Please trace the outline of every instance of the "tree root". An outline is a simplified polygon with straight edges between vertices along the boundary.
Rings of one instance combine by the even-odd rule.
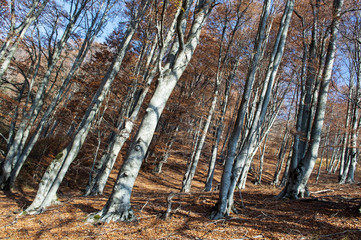
[[[88,215],[87,222],[94,223],[100,222],[104,222],[108,223],[112,221],[117,222],[130,222],[135,220],[136,218],[132,209],[130,207],[128,210],[124,210],[116,212],[109,212],[105,213],[102,211]]]
[[[210,215],[209,218],[213,220],[216,220],[225,219],[227,216],[221,212],[217,209],[213,209],[215,210],[212,210]]]
[[[35,215],[40,214],[44,212],[45,212],[46,209],[44,207],[40,207],[38,208],[30,208],[29,210],[29,208],[22,212],[21,214],[24,215]]]

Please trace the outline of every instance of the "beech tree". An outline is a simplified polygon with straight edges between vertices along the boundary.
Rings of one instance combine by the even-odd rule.
[[[342,26],[351,25],[340,32],[345,40],[345,50],[343,51],[348,58],[349,64],[348,68],[349,70],[349,82],[348,105],[348,109],[346,119],[346,129],[349,133],[345,132],[344,147],[341,160],[341,166],[339,172],[339,182],[342,183],[348,182],[350,183],[354,182],[354,174],[356,169],[358,149],[357,145],[358,139],[358,131],[360,119],[359,116],[359,110],[361,76],[361,36],[360,32],[361,22],[361,18],[360,11],[350,15],[343,23]]]
[[[49,45],[54,48],[49,49],[49,57],[47,62],[48,64],[46,71],[37,90],[36,95],[30,106],[30,109],[27,113],[24,107],[23,112],[23,117],[16,133],[13,137],[13,141],[8,142],[8,151],[5,159],[2,165],[1,180],[1,189],[10,189],[10,177],[19,159],[23,152],[25,145],[30,133],[30,131],[44,106],[45,96],[51,90],[53,85],[49,89],[49,85],[53,72],[56,68],[58,62],[61,61],[61,56],[66,44],[73,32],[73,30],[82,14],[84,9],[89,2],[89,0],[82,1],[78,1],[74,2],[74,10],[70,14],[70,18],[60,39],[52,39],[57,36],[57,23],[60,17],[60,12],[54,19],[55,23],[52,27],[49,41]],[[38,71],[34,71],[34,75],[33,79],[34,81]],[[29,96],[27,97],[26,105],[29,101]],[[50,45],[54,43],[54,47]],[[28,87],[31,88],[32,84]],[[25,159],[21,160],[25,162]]]
[[[106,204],[100,212],[92,214],[88,220],[98,219],[105,222],[114,221],[129,221],[134,219],[134,214],[130,202],[131,191],[151,141],[159,119],[169,97],[192,57],[200,37],[201,30],[214,5],[214,1],[202,0],[197,2],[194,11],[194,17],[186,39],[184,37],[186,28],[184,27],[187,23],[187,15],[185,15],[186,10],[191,7],[192,2],[185,0],[177,7],[181,8],[181,12],[177,19],[177,40],[173,45],[171,51],[172,55],[167,59],[158,79],[158,85],[149,103],[145,114],[128,152],[126,157],[120,170],[112,192]]]
[[[50,116],[53,114],[56,107],[64,96],[70,84],[72,78],[77,70],[80,66],[88,52],[95,38],[104,25],[108,13],[112,5],[110,1],[102,1],[93,9],[95,9],[94,13],[90,14],[89,19],[90,24],[89,25],[86,34],[72,66],[66,77],[63,80],[61,86],[50,104],[47,108],[36,127],[35,134],[34,132],[29,141],[25,144],[26,135],[23,135],[22,144],[18,146],[18,152],[10,158],[6,158],[2,175],[4,186],[4,188],[8,189],[12,187],[23,165],[38,139],[44,128]],[[12,160],[11,164],[12,168],[6,168],[9,161]],[[29,129],[33,126],[30,125],[26,127]]]
[[[326,59],[322,71],[322,77],[318,94],[318,99],[315,113],[310,135],[310,141],[304,153],[296,151],[294,146],[293,156],[288,181],[285,187],[278,196],[280,198],[286,197],[293,198],[302,198],[309,195],[307,187],[307,183],[315,164],[317,158],[324,119],[329,88],[329,86],[332,74],[332,70],[335,57],[336,47],[336,43],[340,20],[341,15],[341,11],[343,4],[343,0],[333,0],[333,17],[330,28],[330,39],[328,45]],[[304,157],[300,158],[298,157],[304,155]],[[298,142],[295,140],[294,145]]]
[[[20,43],[24,37],[28,29],[39,16],[42,12],[50,0],[32,0],[30,7],[26,15],[23,19],[17,19],[18,16],[16,2],[15,0],[10,0],[10,13],[9,20],[10,24],[8,26],[9,30],[5,39],[1,46],[0,53],[0,79],[2,79],[9,66]]]
[[[14,0],[0,1],[6,7],[0,9],[0,55],[0,87],[5,91],[0,93],[0,155],[0,189],[11,192],[23,183],[17,177],[39,183],[34,201],[23,213],[39,214],[57,201],[58,191],[77,170],[76,184],[85,190],[85,196],[103,195],[112,171],[119,171],[110,195],[102,209],[87,216],[89,222],[131,221],[135,219],[131,197],[140,170],[149,178],[163,181],[170,170],[185,171],[183,181],[166,183],[167,187],[183,192],[174,194],[179,196],[199,194],[191,191],[192,181],[205,183],[204,191],[218,191],[218,199],[210,214],[210,219],[221,219],[237,212],[234,193],[246,187],[247,177],[255,184],[265,183],[267,179],[262,175],[273,162],[271,185],[284,187],[277,198],[299,198],[308,196],[307,184],[316,162],[319,166],[315,182],[323,173],[334,174],[338,169],[339,183],[350,183],[354,182],[359,152],[359,144],[361,64],[360,11],[354,7],[342,12],[343,0],[334,0],[332,5],[320,0],[302,1],[263,1],[167,0],[163,1],[143,0],[120,2],[116,0],[75,0],[62,2],[42,0],[22,0],[24,7]],[[121,21],[104,43],[96,42],[107,21],[113,21],[121,9]],[[218,168],[223,170],[220,184],[216,175]],[[206,177],[204,171],[197,176],[197,167],[208,170]],[[174,192],[168,198],[168,215]],[[336,45],[339,32],[343,40]],[[210,194],[202,193],[205,198]]]
[[[253,54],[250,63],[241,104],[239,108],[236,122],[228,146],[227,156],[222,176],[221,186],[219,195],[219,199],[211,215],[211,219],[218,219],[229,215],[231,211],[236,211],[233,204],[233,196],[236,185],[243,170],[247,173],[251,159],[254,155],[255,150],[258,148],[257,138],[261,140],[260,134],[260,127],[265,120],[266,114],[277,72],[283,53],[284,48],[293,10],[294,1],[287,1],[273,49],[263,84],[263,88],[260,94],[259,101],[255,109],[250,129],[243,137],[245,140],[236,158],[236,150],[241,131],[243,127],[244,120],[248,107],[250,95],[252,90],[260,58],[263,54],[262,52],[265,41],[268,37],[267,24],[272,4],[271,1],[265,1],[264,4]]]
[[[201,137],[197,145],[197,148],[192,159],[190,160],[186,170],[182,184],[182,192],[189,192],[191,188],[191,185],[201,154],[214,112],[215,112],[218,101],[220,89],[223,78],[227,78],[227,84],[225,92],[225,101],[223,102],[223,106],[221,119],[223,118],[227,107],[228,96],[230,92],[231,83],[236,72],[240,61],[234,59],[230,59],[230,51],[233,46],[236,34],[240,27],[240,24],[245,12],[249,8],[246,6],[241,12],[242,1],[239,1],[235,8],[235,16],[234,25],[230,29],[230,34],[228,42],[224,43],[227,32],[228,25],[232,21],[228,19],[232,9],[227,7],[225,13],[223,26],[220,39],[217,68],[215,79],[214,89],[211,103],[205,123],[203,128]],[[221,136],[222,130],[219,125],[218,141],[217,146],[214,146],[212,158],[210,162],[210,167],[208,179],[208,188],[211,188],[211,176],[214,169],[219,141]],[[227,77],[229,69],[225,66],[230,63],[233,65],[233,71]],[[237,54],[235,58],[239,57]],[[224,124],[220,123],[218,124],[222,125]]]
[[[152,43],[144,68],[143,79],[143,83],[139,84],[141,88],[137,89],[137,85],[133,86],[134,89],[129,96],[129,101],[125,107],[127,109],[122,117],[124,120],[118,125],[119,133],[115,133],[108,146],[108,148],[98,163],[93,175],[90,180],[85,192],[85,195],[95,195],[102,194],[104,188],[110,173],[113,168],[116,159],[124,144],[129,137],[134,127],[134,123],[137,119],[142,105],[152,83],[158,72],[161,71],[161,62],[172,41],[176,32],[178,17],[181,13],[181,9],[178,8],[167,33],[164,37],[163,32],[165,27],[164,20],[162,21],[157,22],[157,34],[152,36],[156,39]],[[161,14],[160,18],[164,19],[166,6],[169,2],[165,2],[163,7],[164,9]],[[152,62],[153,67],[150,66]],[[138,71],[141,70],[139,66]]]
[[[72,140],[65,149],[58,154],[49,166],[43,177],[42,181],[40,182],[36,197],[33,202],[25,211],[31,214],[35,214],[43,212],[44,210],[56,200],[56,193],[70,165],[77,155],[86,138],[96,114],[99,110],[102,103],[115,77],[119,70],[127,49],[141,19],[141,18],[147,10],[148,1],[142,1],[138,9],[133,15],[130,23],[115,57],[92,100]]]

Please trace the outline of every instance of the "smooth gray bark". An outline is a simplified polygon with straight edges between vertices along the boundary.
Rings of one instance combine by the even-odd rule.
[[[351,133],[351,151],[350,156],[351,154],[350,165],[349,170],[347,174],[347,178],[346,182],[351,183],[355,182],[354,177],[358,160],[358,134],[359,120],[360,122],[359,113],[359,108],[361,93],[361,32],[360,34],[361,27],[361,12],[357,12],[355,18],[355,24],[354,28],[355,34],[353,42],[354,48],[353,54],[352,52],[353,57],[351,61],[356,73],[356,87],[355,94],[353,97],[353,105]],[[351,78],[350,81],[354,81]]]
[[[24,37],[28,29],[31,25],[39,16],[49,1],[50,0],[44,0],[41,4],[41,0],[34,0],[28,13],[23,22],[15,29],[14,28],[9,31],[12,36],[8,36],[7,40],[2,47],[0,51],[0,60],[1,64],[0,69],[0,79],[2,79],[9,66],[20,43]],[[10,47],[11,43],[13,45]]]
[[[107,150],[100,161],[94,177],[92,177],[87,186],[85,191],[85,195],[93,195],[91,196],[102,194],[111,171],[115,163],[116,159],[125,143],[128,139],[133,129],[135,121],[137,120],[141,107],[148,92],[151,84],[157,72],[161,71],[160,64],[174,36],[177,19],[180,13],[180,9],[178,9],[175,15],[175,17],[165,38],[162,37],[161,47],[158,54],[156,62],[151,60],[156,56],[153,54],[158,43],[158,36],[154,41],[148,58],[146,62],[146,68],[147,70],[151,62],[155,62],[155,66],[149,72],[148,70],[142,75],[146,86],[138,92],[138,97],[134,98],[131,105],[129,104],[126,116],[124,122],[121,126],[120,132],[114,137],[108,146]]]
[[[349,130],[352,112],[352,102],[351,104],[352,94],[354,89],[350,86],[348,97],[347,111],[346,115],[345,124],[345,131],[343,135],[342,142],[342,150],[340,156],[339,181],[339,183],[345,183],[347,172],[348,147],[347,147],[349,143]]]
[[[216,123],[217,126],[216,131],[216,137],[215,142],[212,147],[212,156],[209,162],[207,177],[205,185],[205,191],[211,191],[213,178],[214,174],[216,161],[217,159],[218,149],[222,136],[224,125],[225,116],[228,105],[229,96],[232,84],[239,66],[241,60],[237,59],[233,65],[232,70],[228,77],[226,81],[225,93],[221,109],[221,115],[219,119]],[[229,49],[233,46],[234,38],[236,33],[239,28],[240,22],[245,12],[247,11],[248,7],[247,7],[240,13],[240,9],[242,2],[240,0],[236,9],[236,14],[237,18],[233,28],[231,32],[231,36],[224,54],[225,55],[222,62],[224,36],[226,35],[227,26],[229,19],[228,13],[227,12],[224,21],[224,25],[221,38],[220,45],[216,78],[216,81],[220,81],[221,77],[226,75],[224,72],[224,67],[228,64],[229,60]]]
[[[294,1],[288,1],[282,18],[274,47],[264,81],[263,82],[263,87],[257,107],[256,111],[253,118],[251,128],[245,136],[244,134],[245,140],[237,157],[234,161],[235,156],[234,154],[240,132],[242,128],[244,115],[241,117],[242,123],[236,121],[238,123],[233,131],[232,135],[237,137],[232,141],[235,146],[228,146],[228,153],[226,163],[222,177],[220,195],[217,205],[211,215],[211,219],[218,219],[229,215],[231,211],[235,211],[233,204],[233,196],[236,185],[243,170],[248,171],[251,159],[253,156],[258,146],[256,139],[259,138],[258,133],[260,127],[264,122],[268,106],[273,88],[279,65],[281,61],[288,31],[288,29],[293,11]],[[245,90],[239,111],[241,114],[244,106],[244,114],[245,113],[248,106],[249,96],[247,93],[252,88],[245,87]],[[247,86],[250,79],[252,84],[257,67],[251,61],[250,68],[250,73],[254,72],[253,77],[246,80],[246,86]],[[259,34],[264,35],[267,18],[262,18],[260,26],[262,26],[264,21],[264,26],[260,28]],[[271,3],[265,1],[263,14],[268,11]],[[261,51],[256,49],[255,54],[261,55]],[[263,45],[263,40],[259,43],[256,40],[256,48],[258,44]],[[230,151],[233,147],[234,152]]]
[[[216,137],[214,145],[212,147],[212,156],[210,161],[209,164],[205,186],[205,191],[211,191],[214,174],[218,151],[219,145],[222,137],[222,133],[224,128],[224,122],[226,111],[227,110],[229,97],[232,83],[235,73],[238,68],[240,61],[236,61],[238,62],[234,65],[232,73],[231,73],[226,82],[226,86],[225,93],[222,105],[221,114],[216,131]]]
[[[51,115],[52,114],[64,95],[70,84],[70,81],[78,69],[79,68],[97,35],[105,22],[105,20],[109,11],[112,6],[109,1],[104,1],[104,11],[101,11],[103,6],[100,6],[99,12],[96,12],[94,17],[88,30],[85,38],[75,60],[67,76],[64,80],[59,90],[49,106],[48,107],[40,121],[34,133],[27,144],[24,147],[22,152],[20,152],[15,165],[11,172],[11,174],[8,188],[12,187],[23,165],[34,146],[43,130],[46,123]]]
[[[134,219],[134,214],[131,208],[130,199],[131,193],[142,163],[152,139],[159,119],[169,97],[192,57],[199,40],[201,30],[207,17],[213,8],[214,1],[198,1],[194,14],[193,22],[188,35],[187,42],[184,42],[184,39],[179,40],[179,46],[175,58],[169,58],[159,79],[158,85],[150,101],[137,133],[120,170],[111,195],[103,209],[101,211],[90,216],[88,220],[96,220],[99,215],[99,220],[107,222],[112,221],[129,221]],[[178,25],[182,25],[186,20],[182,14],[178,16]],[[188,1],[183,1],[181,7],[188,10]],[[178,28],[178,38],[182,38],[183,35]]]
[[[144,0],[141,4],[138,10],[132,18],[118,51],[112,63],[102,81],[97,91],[80,124],[74,137],[67,147],[59,153],[49,166],[43,177],[38,189],[37,194],[33,202],[25,211],[31,214],[35,214],[43,212],[47,207],[51,205],[58,189],[70,165],[76,157],[81,147],[82,146],[89,131],[92,123],[106,95],[109,90],[116,75],[119,71],[121,64],[131,40],[136,30],[140,20],[139,18],[144,14],[147,8],[148,1]]]
[[[70,37],[77,21],[81,15],[89,0],[78,1],[79,6],[75,10],[68,23],[61,38],[54,48],[54,49],[51,55],[51,59],[48,59],[49,64],[45,74],[40,85],[37,90],[35,98],[30,108],[29,112],[25,113],[25,107],[23,113],[23,118],[14,137],[12,145],[10,146],[4,162],[1,169],[0,182],[0,188],[5,189],[9,189],[10,185],[10,177],[23,151],[31,130],[44,104],[44,100],[46,93],[47,87],[52,73],[55,68],[57,63],[60,59],[61,55],[66,43]]]
[[[312,4],[313,12],[313,22],[312,31],[311,42],[309,46],[309,55],[307,59],[306,71],[305,76],[306,74],[305,89],[303,107],[302,119],[300,123],[300,131],[303,135],[300,139],[298,146],[298,153],[294,152],[298,157],[299,159],[303,157],[307,149],[307,143],[310,138],[309,134],[311,129],[313,116],[313,106],[314,98],[313,98],[316,86],[315,84],[317,71],[316,66],[316,62],[317,40],[318,22],[319,0],[316,0],[316,4],[314,7]],[[308,49],[306,47],[305,51]]]
[[[261,52],[263,42],[267,37],[265,34],[268,18],[270,12],[271,2],[266,0],[264,3],[260,22],[253,52],[248,72],[243,95],[240,108],[239,106],[237,117],[231,136],[228,143],[227,155],[222,176],[221,185],[219,196],[219,201],[215,207],[215,211],[211,215],[211,219],[216,219],[221,218],[228,215],[229,211],[227,210],[228,190],[230,185],[231,179],[232,169],[239,137],[243,126],[244,119],[248,105],[249,99],[255,78],[257,66],[259,64],[262,53]]]
[[[316,37],[317,17],[315,9],[313,6],[313,18],[312,33],[311,42],[308,46],[306,40],[308,37],[306,31],[305,22],[304,18],[296,12],[296,14],[301,20],[301,25],[304,29],[302,32],[303,44],[302,67],[301,71],[300,88],[300,94],[299,105],[297,110],[296,127],[296,134],[294,135],[292,155],[292,160],[290,168],[292,170],[296,168],[300,158],[302,158],[304,152],[301,148],[305,151],[306,146],[305,144],[307,141],[307,131],[306,127],[309,127],[308,123],[310,122],[311,112],[311,96],[313,96],[314,86],[313,86],[315,71],[314,66],[309,67],[308,64],[313,63],[315,60],[316,42],[317,38]],[[308,94],[308,104],[306,104],[306,94]],[[308,117],[303,115],[308,114]]]
[[[301,159],[296,168],[292,171],[290,173],[287,185],[278,196],[280,198],[286,197],[293,198],[301,198],[309,195],[307,187],[307,183],[315,164],[317,158],[321,135],[325,115],[328,91],[331,78],[333,65],[335,57],[337,36],[338,33],[341,11],[343,4],[343,0],[334,0],[333,5],[333,18],[330,29],[331,29],[330,37],[322,78],[315,117],[312,128],[311,137],[311,141],[304,158]]]
[[[215,88],[212,101],[205,124],[203,128],[201,138],[198,144],[194,157],[190,163],[184,176],[184,179],[182,183],[182,187],[181,191],[184,192],[190,192],[191,186],[192,181],[195,174],[196,170],[205,141],[212,118],[214,112],[217,104],[219,91],[220,81],[216,80]]]

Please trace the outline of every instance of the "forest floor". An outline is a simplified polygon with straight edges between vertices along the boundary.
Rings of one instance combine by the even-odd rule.
[[[82,197],[80,189],[84,186],[71,184],[72,176],[68,176],[57,195],[62,204],[53,206],[43,213],[38,215],[23,215],[19,214],[34,198],[36,191],[36,186],[30,185],[31,179],[22,178],[16,189],[11,192],[0,192],[0,239],[345,239],[361,239],[361,214],[357,211],[361,201],[361,173],[357,171],[356,184],[339,185],[334,175],[321,174],[319,183],[315,184],[313,174],[310,184],[311,197],[300,200],[277,200],[273,198],[282,190],[269,184],[273,174],[274,165],[266,162],[265,169],[270,169],[263,174],[263,183],[259,185],[247,183],[246,189],[242,190],[241,195],[237,191],[235,202],[240,214],[232,214],[229,219],[217,220],[212,220],[208,218],[210,212],[217,200],[218,191],[207,193],[202,191],[206,174],[205,164],[201,164],[192,186],[192,194],[179,194],[185,166],[184,159],[173,157],[164,167],[162,174],[156,175],[151,172],[151,164],[144,164],[134,188],[131,203],[138,220],[128,223],[109,223],[93,224],[86,222],[86,216],[99,210],[104,206],[111,191],[111,184],[107,185],[104,196],[90,197]],[[177,193],[172,200],[172,210],[168,220],[163,219],[167,206],[167,198],[171,192]],[[215,186],[219,183],[221,166],[218,166],[215,181]],[[76,178],[86,182],[87,176],[84,174]],[[116,179],[116,174],[111,174],[112,182]]]

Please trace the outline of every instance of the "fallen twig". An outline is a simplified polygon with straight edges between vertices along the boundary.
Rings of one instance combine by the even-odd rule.
[[[137,217],[137,220],[146,219],[156,217],[160,216],[158,215],[160,214],[156,214],[152,215],[143,217]]]
[[[326,190],[321,190],[313,192],[309,192],[312,194],[317,194],[329,192],[334,192],[334,190],[330,189],[324,189]]]
[[[167,200],[167,209],[164,215],[164,220],[167,220],[169,217],[170,213],[172,210],[172,201],[173,197],[177,196],[186,195],[192,195],[198,193],[204,195],[208,195],[201,192],[180,192],[176,193],[172,192],[168,195]],[[191,211],[192,210],[189,210],[189,214]]]
[[[321,238],[327,238],[332,236],[341,235],[346,233],[355,232],[361,232],[361,229],[356,229],[354,230],[346,230],[342,232],[335,233],[326,235],[324,235],[318,236]]]
[[[140,211],[142,211],[148,203],[150,201],[148,200],[143,206]]]
[[[221,221],[223,222],[227,220],[224,218],[216,220],[215,220],[205,225],[205,227],[206,227],[211,224],[214,224]]]

